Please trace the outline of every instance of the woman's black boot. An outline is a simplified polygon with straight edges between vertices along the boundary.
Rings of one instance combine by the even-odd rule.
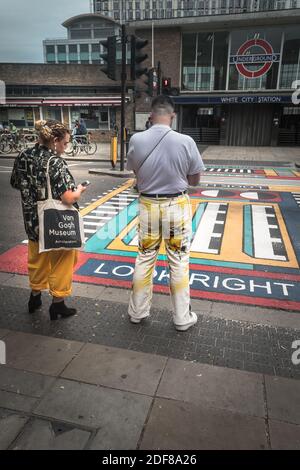
[[[41,292],[40,294],[34,296],[31,292],[30,298],[28,302],[28,309],[29,313],[34,313],[36,309],[37,309],[42,305],[41,294]]]
[[[72,308],[68,308],[63,301],[60,302],[56,302],[51,304],[49,311],[51,320],[57,320],[59,315],[64,318],[71,316],[76,314],[76,309]]]

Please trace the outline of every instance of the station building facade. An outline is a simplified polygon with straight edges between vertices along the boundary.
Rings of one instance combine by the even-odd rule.
[[[300,146],[300,109],[294,87],[300,88],[300,8],[281,12],[249,13],[212,17],[201,17],[161,20],[155,22],[153,39],[155,63],[160,62],[162,75],[171,79],[171,87],[178,90],[173,95],[177,108],[177,129],[194,137],[196,141],[204,144],[245,145],[255,146],[274,145]],[[152,57],[152,22],[130,22],[130,27],[140,37],[149,39],[148,56]],[[137,115],[146,113],[149,106],[149,100],[144,94],[136,100]],[[141,80],[138,88],[144,87]]]

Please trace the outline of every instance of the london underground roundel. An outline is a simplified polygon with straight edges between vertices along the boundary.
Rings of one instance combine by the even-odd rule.
[[[243,43],[238,50],[236,55],[231,57],[231,63],[234,63],[239,73],[247,78],[256,78],[260,77],[268,72],[274,63],[279,61],[280,55],[274,53],[272,46],[269,42],[263,39],[250,39]],[[259,47],[262,51],[262,53],[251,54],[251,47]],[[247,65],[256,65],[259,67],[255,70],[252,70],[247,67]]]

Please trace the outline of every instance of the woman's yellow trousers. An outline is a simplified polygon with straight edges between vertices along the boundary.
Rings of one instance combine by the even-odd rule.
[[[66,297],[70,295],[72,290],[72,281],[74,268],[77,262],[78,256],[78,250],[61,250],[39,253],[39,243],[29,240],[28,249],[28,271],[31,290],[38,291],[49,289],[50,294],[55,297]]]

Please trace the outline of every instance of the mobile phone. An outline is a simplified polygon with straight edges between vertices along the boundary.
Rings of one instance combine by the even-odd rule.
[[[85,187],[89,185],[90,185],[90,181],[87,180],[81,183],[81,185]]]

